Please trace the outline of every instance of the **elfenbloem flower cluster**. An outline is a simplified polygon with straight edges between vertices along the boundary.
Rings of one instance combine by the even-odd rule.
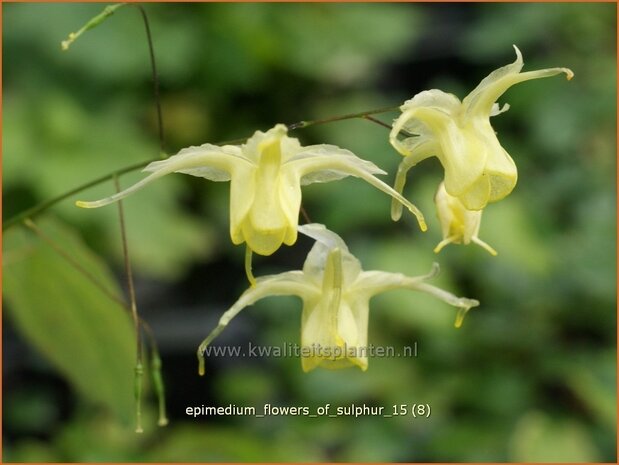
[[[358,177],[392,197],[391,217],[397,222],[404,206],[416,217],[422,232],[427,229],[422,212],[402,196],[408,171],[419,162],[435,155],[444,167],[444,181],[440,183],[435,200],[443,238],[433,251],[438,252],[447,245],[476,243],[495,256],[497,251],[478,238],[482,212],[488,203],[495,202],[510,194],[517,182],[517,169],[513,160],[500,144],[489,119],[507,110],[507,104],[500,109],[496,101],[509,87],[520,82],[565,73],[570,80],[573,72],[566,68],[553,68],[521,73],[523,62],[521,52],[515,47],[517,57],[515,62],[491,72],[464,100],[436,89],[420,92],[401,106],[402,115],[395,120],[389,138],[391,144],[403,157],[392,189],[374,175],[386,173],[375,165],[342,148],[326,144],[302,146],[298,139],[289,137],[285,125],[279,124],[265,132],[257,131],[245,144],[220,146],[209,144],[184,149],[168,159],[151,163],[143,170],[151,174],[126,190],[98,201],[76,203],[82,208],[97,208],[125,198],[158,178],[173,173],[186,174],[217,182],[230,181],[230,237],[234,244],[246,243],[249,260],[252,252],[268,256],[284,245],[294,245],[298,231],[316,240],[302,269],[254,279],[249,261],[246,266],[251,285],[221,318],[219,324],[199,347],[200,374],[204,372],[204,350],[242,309],[265,297],[273,295],[295,295],[302,299],[301,340],[302,347],[361,348],[367,347],[369,300],[375,295],[398,287],[425,292],[459,309],[455,327],[460,326],[467,310],[480,304],[477,300],[457,297],[425,282],[438,272],[438,264],[429,275],[411,278],[397,273],[364,270],[340,237],[319,224],[298,225],[303,185],[335,181],[349,176]],[[368,359],[364,356],[350,356],[350,351],[332,350],[342,356],[337,358],[314,355],[301,358],[304,372],[317,367],[340,368],[356,366],[367,370]]]
[[[478,234],[480,217],[467,212],[480,211],[489,203],[498,201],[510,194],[517,182],[517,169],[513,160],[501,145],[490,123],[490,118],[508,110],[507,103],[501,109],[495,101],[513,85],[529,80],[553,76],[564,72],[570,81],[574,74],[569,68],[552,68],[521,73],[523,62],[520,50],[514,45],[517,57],[514,62],[492,72],[466,97],[461,101],[455,96],[436,89],[420,92],[401,106],[402,115],[395,121],[390,136],[390,143],[404,158],[399,167],[394,188],[399,192],[403,190],[408,170],[424,159],[435,156],[439,159],[444,169],[445,177],[437,195],[438,214],[443,230],[443,241],[437,247],[437,252],[448,243],[468,243]],[[401,215],[401,207],[392,204],[392,219],[397,220]],[[486,250],[494,254],[493,249],[485,245]],[[403,139],[397,137],[402,133],[406,133]],[[454,223],[446,228],[445,223]]]

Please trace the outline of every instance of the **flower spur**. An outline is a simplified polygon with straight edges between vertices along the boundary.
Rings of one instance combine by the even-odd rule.
[[[299,231],[316,240],[306,259],[302,269],[258,278],[255,285],[246,290],[240,297],[221,317],[217,326],[200,345],[197,352],[199,363],[199,374],[204,375],[204,354],[207,347],[243,309],[266,297],[273,296],[293,295],[301,298],[303,302],[301,322],[301,345],[302,369],[307,372],[319,366],[334,369],[357,366],[363,370],[367,370],[368,362],[367,340],[368,334],[369,300],[374,296],[389,290],[401,288],[425,292],[459,309],[455,325],[459,328],[468,309],[480,305],[477,300],[459,297],[425,282],[438,274],[438,265],[434,264],[432,270],[428,275],[417,277],[408,277],[402,274],[377,271],[363,271],[360,262],[349,252],[344,240],[321,224],[308,224],[298,227]]]

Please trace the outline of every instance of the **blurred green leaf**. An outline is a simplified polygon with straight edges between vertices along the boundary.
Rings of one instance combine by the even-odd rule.
[[[7,127],[8,134],[3,140],[5,189],[28,185],[41,202],[91,180],[132,163],[155,158],[157,152],[131,121],[131,113],[121,107],[101,109],[101,113],[93,117],[85,108],[61,93],[48,89],[47,93],[35,98],[37,103],[21,96],[8,100],[6,110],[14,115]],[[182,272],[187,262],[198,256],[206,257],[215,246],[212,228],[205,222],[188,214],[179,207],[179,200],[187,191],[192,179],[182,175],[173,175],[156,183],[125,202],[128,236],[131,241],[132,258],[136,271],[162,279],[172,279]],[[94,244],[100,253],[114,257],[120,263],[122,259],[119,243],[118,213],[115,207],[87,211],[76,207],[73,202],[78,199],[94,199],[110,195],[114,188],[111,181],[85,191],[55,206],[54,211],[83,229],[88,228],[99,233],[100,242]],[[130,173],[121,178],[121,186],[127,186],[145,176],[140,173]],[[227,190],[227,186],[219,185],[219,189]],[[198,184],[204,190],[206,182]]]
[[[374,5],[370,16],[365,5],[324,3],[319,5],[300,4],[260,5],[244,4],[242,8],[212,7],[218,10],[219,20],[210,25],[217,35],[226,35],[225,48],[211,51],[211,61],[235,71],[226,79],[241,79],[248,81],[249,76],[262,78],[266,63],[287,68],[301,75],[328,82],[347,84],[377,77],[378,64],[400,54],[417,33],[420,18],[418,11],[392,4]],[[252,79],[244,85],[255,84]]]
[[[518,462],[595,462],[599,461],[597,451],[586,431],[582,425],[572,420],[557,421],[540,412],[529,412],[524,415],[517,425],[511,440],[511,460]]]
[[[600,422],[616,432],[617,426],[616,370],[616,354],[610,351],[601,357],[597,356],[594,363],[590,363],[592,357],[586,358],[581,355],[578,365],[572,366],[565,370],[565,376],[569,385]]]
[[[31,232],[21,228],[15,228],[5,233],[3,245],[4,294],[8,302],[7,311],[20,331],[73,385],[85,397],[108,408],[127,423],[133,417],[133,367],[135,359],[135,337],[128,313],[119,304],[112,301],[54,250]],[[122,295],[110,272],[96,255],[87,249],[73,231],[58,222],[47,220],[40,223],[39,228],[60,247],[92,274],[106,288],[118,295]]]
[[[529,206],[524,204],[518,196],[514,195],[507,198],[499,205],[490,205],[484,212],[481,228],[481,237],[497,250],[504,261],[520,271],[530,276],[538,276],[547,274],[550,268],[552,256],[547,245],[548,238],[543,238],[538,230],[531,224],[527,210]]]
[[[146,461],[177,462],[248,462],[255,461],[257,457],[266,462],[277,462],[286,461],[292,458],[301,461],[315,461],[318,457],[313,453],[306,443],[290,443],[289,445],[243,433],[238,430],[227,427],[204,427],[198,428],[190,424],[177,427],[168,434],[165,439],[151,448],[145,457]]]
[[[52,447],[47,443],[37,440],[26,440],[21,442],[14,448],[3,448],[3,461],[6,463],[48,463],[59,462],[61,461]]]

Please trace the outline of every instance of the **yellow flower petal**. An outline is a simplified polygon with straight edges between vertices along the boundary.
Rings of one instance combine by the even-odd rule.
[[[509,87],[520,82],[566,73],[568,80],[574,75],[568,68],[552,68],[522,73],[523,62],[521,52],[515,47],[517,57],[514,62],[492,72],[460,103],[455,96],[436,90],[422,92],[401,106],[402,114],[394,123],[390,136],[390,142],[399,153],[412,159],[400,165],[395,185],[397,192],[402,192],[407,171],[418,162],[432,155],[438,157],[445,170],[445,189],[451,196],[458,197],[467,210],[481,210],[490,202],[495,202],[509,195],[517,183],[517,169],[512,159],[500,144],[490,123],[489,118],[507,110],[509,106],[499,107],[496,101]],[[392,205],[392,218],[397,221],[401,209]],[[403,140],[398,137],[403,132],[407,133]]]
[[[443,240],[438,244],[434,250],[435,254],[439,252],[448,244],[463,244],[467,245],[472,242],[476,243],[493,255],[497,255],[496,251],[486,243],[480,240],[478,236],[481,222],[482,212],[481,210],[474,211],[467,209],[463,203],[459,198],[449,195],[445,188],[445,184],[442,182],[439,187],[435,196],[435,201],[437,209],[437,213],[441,226]]]

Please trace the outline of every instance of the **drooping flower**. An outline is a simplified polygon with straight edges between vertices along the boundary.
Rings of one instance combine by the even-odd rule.
[[[517,169],[511,157],[500,144],[490,122],[490,117],[498,115],[510,107],[506,104],[500,109],[496,101],[506,91],[515,84],[529,80],[553,76],[564,72],[569,80],[574,76],[569,68],[554,68],[525,72],[520,72],[523,66],[522,56],[518,48],[514,46],[517,57],[513,63],[493,71],[461,102],[456,96],[435,89],[419,93],[401,106],[402,114],[394,123],[390,136],[390,143],[405,159],[401,162],[396,179],[396,190],[402,193],[408,170],[424,159],[435,155],[440,161],[445,171],[445,188],[450,195],[458,198],[467,210],[481,210],[489,203],[502,199],[512,191],[517,181]],[[392,216],[396,221],[401,214],[401,208],[392,203]],[[401,131],[405,133],[403,139],[397,138]]]
[[[225,328],[240,311],[259,300],[269,296],[292,295],[300,297],[303,302],[301,322],[301,357],[303,371],[309,371],[319,366],[333,369],[357,366],[363,370],[368,368],[368,350],[367,346],[368,330],[369,302],[373,296],[389,290],[401,288],[425,292],[459,309],[456,321],[456,327],[460,326],[467,310],[480,304],[476,300],[458,297],[425,282],[439,273],[436,263],[429,275],[410,278],[402,274],[377,271],[363,271],[359,261],[349,251],[343,239],[320,224],[299,225],[299,231],[316,240],[304,263],[303,269],[258,278],[255,286],[249,288],[241,296],[221,317],[218,325],[199,347],[200,374],[204,374],[204,353],[206,348]]]
[[[417,208],[389,186],[373,175],[386,173],[371,162],[361,159],[351,152],[333,145],[322,144],[303,147],[296,138],[287,137],[287,126],[279,124],[266,132],[258,131],[241,146],[228,145],[220,146],[209,144],[184,149],[167,159],[150,163],[144,170],[153,173],[122,192],[100,200],[91,202],[77,201],[77,205],[84,208],[95,208],[110,204],[129,195],[155,180],[170,173],[181,173],[204,178],[213,181],[230,181],[230,235],[234,245],[246,242],[250,249],[261,255],[271,255],[283,244],[290,245],[296,241],[298,220],[301,201],[301,186],[317,182],[330,182],[350,176],[358,177],[402,203],[416,216],[422,230],[426,229],[423,216]]]
[[[482,214],[482,210],[473,211],[467,210],[459,199],[448,194],[445,188],[444,182],[441,182],[435,196],[435,201],[437,209],[437,214],[441,225],[443,240],[435,247],[434,252],[438,253],[442,248],[451,243],[468,245],[472,242],[480,246],[493,255],[497,255],[497,252],[490,246],[478,238]]]

